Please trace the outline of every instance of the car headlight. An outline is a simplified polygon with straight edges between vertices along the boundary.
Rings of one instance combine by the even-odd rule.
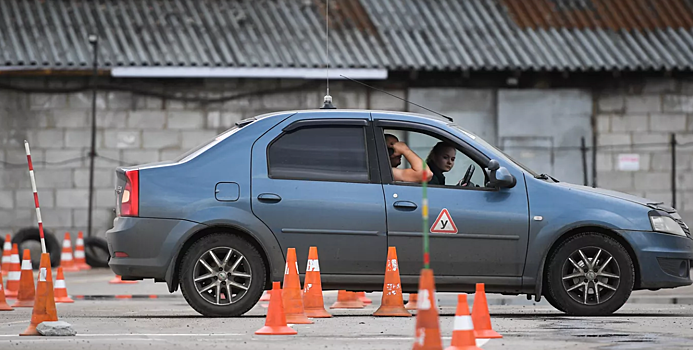
[[[650,220],[654,231],[672,234],[679,235],[685,237],[687,236],[683,229],[674,219],[668,216],[650,216]]]

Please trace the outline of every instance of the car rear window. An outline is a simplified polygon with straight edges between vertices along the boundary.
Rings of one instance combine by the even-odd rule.
[[[271,144],[269,148],[269,176],[273,178],[334,181],[353,182],[368,182],[369,178],[365,132],[364,127],[345,126],[341,127],[313,127],[300,129],[282,136]]]

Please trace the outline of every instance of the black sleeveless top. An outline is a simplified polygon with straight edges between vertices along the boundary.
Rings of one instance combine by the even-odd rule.
[[[427,165],[431,171],[432,171],[433,175],[431,179],[428,183],[428,184],[435,185],[444,185],[446,184],[446,180],[441,169],[437,167],[434,163],[430,162],[427,162]]]

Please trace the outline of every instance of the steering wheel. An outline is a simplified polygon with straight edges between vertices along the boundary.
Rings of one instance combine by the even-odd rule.
[[[475,170],[475,168],[473,164],[470,164],[466,171],[466,172],[463,178],[459,181],[457,185],[460,186],[464,185],[465,184],[469,185],[469,181],[470,181],[473,174]]]

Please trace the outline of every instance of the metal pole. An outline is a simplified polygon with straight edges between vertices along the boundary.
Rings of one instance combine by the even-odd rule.
[[[581,138],[581,153],[582,157],[583,175],[583,182],[584,186],[588,186],[588,180],[587,159],[587,154],[586,141],[584,136],[582,137]]]
[[[671,150],[672,168],[671,175],[672,205],[673,208],[676,208],[676,146],[677,142],[675,133],[671,133]]]
[[[96,153],[95,149],[96,139],[96,109],[97,87],[98,61],[98,39],[96,35],[89,35],[89,41],[93,48],[93,65],[92,88],[93,95],[92,98],[92,115],[90,163],[89,188],[88,220],[87,236],[92,237],[92,216],[94,184],[94,160]]]
[[[597,137],[596,133],[593,133],[592,138],[592,187],[595,188],[597,187],[597,178],[596,163],[597,141]]]

